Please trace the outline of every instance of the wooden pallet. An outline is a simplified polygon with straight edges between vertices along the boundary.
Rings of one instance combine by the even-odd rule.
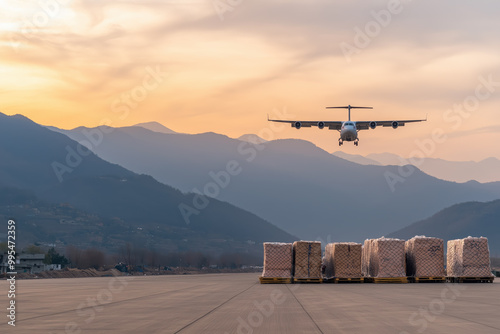
[[[366,279],[367,278],[362,277],[350,278],[328,277],[330,278],[323,278],[323,283],[364,283]]]
[[[446,281],[446,277],[436,277],[431,276],[427,277],[410,277],[409,280],[412,283],[445,283]]]
[[[493,283],[494,279],[493,275],[488,277],[447,277],[447,281],[451,283]]]
[[[294,278],[293,281],[295,283],[322,283],[323,281],[323,279],[321,278]]]
[[[364,277],[359,277],[355,278],[334,278],[334,283],[338,284],[347,283],[364,283],[365,279]]]
[[[408,278],[406,277],[397,277],[393,278],[373,278],[373,283],[378,283],[376,284],[385,283],[400,283],[398,284],[404,283],[408,283]]]
[[[273,277],[264,277],[260,276],[259,279],[261,284],[291,284],[292,282],[292,278]]]

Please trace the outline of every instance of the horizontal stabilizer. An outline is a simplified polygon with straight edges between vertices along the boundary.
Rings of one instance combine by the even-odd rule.
[[[337,107],[325,107],[328,109],[350,109],[348,108],[353,109],[373,109],[373,107],[367,107],[351,106],[341,106]]]

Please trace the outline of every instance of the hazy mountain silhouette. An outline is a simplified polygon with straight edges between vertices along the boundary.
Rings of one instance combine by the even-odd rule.
[[[475,180],[479,182],[487,182],[500,181],[500,160],[492,157],[479,161],[480,162],[468,161],[449,161],[441,159],[431,158],[426,158],[423,163],[419,165],[420,169],[429,174],[442,179],[458,182],[466,182],[470,180]]]
[[[478,237],[483,236],[489,239],[490,252],[495,256],[500,257],[500,200],[488,202],[468,202],[454,205],[445,209],[426,219],[412,224],[387,236],[392,237],[407,239],[417,235],[423,235],[442,238],[446,240],[450,240],[470,236]]]
[[[219,191],[217,198],[231,203],[255,213],[300,238],[347,241],[379,236],[425,218],[443,208],[456,203],[474,200],[485,201],[500,198],[500,183],[484,184],[473,182],[459,184],[443,181],[427,175],[416,169],[407,177],[401,177],[400,172],[407,176],[407,169],[394,166],[364,166],[336,157],[306,141],[300,140],[277,140],[257,145],[213,133],[193,135],[181,134],[161,134],[137,127],[116,128],[104,137],[101,143],[93,147],[94,151],[107,160],[125,166],[133,171],[151,175],[161,182],[185,191],[199,190],[204,192],[204,187],[214,182],[213,175],[221,174],[230,162],[236,162],[241,168],[241,173],[231,177],[230,182]],[[86,140],[81,129],[60,130],[76,140]],[[387,175],[400,178],[393,191],[386,180]]]
[[[77,208],[106,217],[116,217],[127,223],[121,227],[133,232],[138,226],[148,232],[151,237],[149,241],[157,244],[177,242],[188,234],[198,242],[190,245],[193,249],[205,248],[206,244],[215,240],[227,240],[227,245],[239,241],[238,247],[248,250],[248,240],[259,243],[263,241],[273,240],[292,241],[294,237],[251,213],[224,202],[212,199],[207,207],[191,217],[189,226],[187,225],[179,209],[179,204],[183,203],[192,207],[195,194],[185,194],[146,175],[139,175],[120,166],[103,160],[66,136],[41,126],[20,115],[9,116],[0,113],[0,186],[28,190],[42,200],[53,203],[68,203]],[[137,129],[156,134],[158,133],[137,127]],[[115,231],[119,235],[125,231]],[[254,246],[260,251],[262,246]]]
[[[365,165],[383,165],[376,160],[370,159],[361,155],[354,155],[346,153],[342,151],[338,151],[331,153],[334,155],[338,157],[358,164]]]
[[[261,144],[266,142],[268,141],[262,138],[257,135],[253,134],[246,134],[236,138],[239,140],[247,142],[254,144]]]
[[[139,123],[133,126],[138,126],[156,132],[171,134],[176,132],[166,127],[160,123],[158,122],[146,122],[142,123]]]
[[[401,159],[398,155],[385,152],[387,153],[375,153],[369,154],[365,157],[371,160],[377,161],[380,165],[400,165],[401,163]]]
[[[480,182],[495,182],[500,181],[500,160],[492,157],[477,162],[473,161],[451,161],[434,158],[425,158],[421,160],[416,160],[419,169],[428,174],[441,179],[461,183],[473,180]],[[358,155],[353,155],[341,152],[333,152],[334,155],[349,161],[364,165],[395,165],[400,166],[411,162],[402,158],[397,155],[389,153],[384,153],[370,154],[365,157]]]

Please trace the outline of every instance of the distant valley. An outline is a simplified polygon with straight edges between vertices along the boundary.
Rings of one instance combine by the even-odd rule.
[[[500,183],[481,184],[474,181],[461,184],[441,180],[426,174],[416,168],[411,169],[411,173],[398,166],[362,165],[332,155],[309,142],[300,140],[277,140],[256,144],[247,135],[238,140],[214,133],[208,133],[193,135],[152,131],[140,126],[110,129],[80,128],[69,130],[56,130],[77,141],[90,142],[92,134],[104,133],[90,147],[99,157],[122,166],[137,173],[151,175],[157,180],[185,192],[208,190],[217,199],[228,202],[254,213],[290,233],[304,239],[318,239],[333,241],[360,241],[368,237],[377,237],[402,228],[416,221],[422,220],[451,205],[469,201],[489,201],[500,198]],[[242,171],[226,180],[228,164],[236,163]],[[210,189],[218,183],[218,189]]]

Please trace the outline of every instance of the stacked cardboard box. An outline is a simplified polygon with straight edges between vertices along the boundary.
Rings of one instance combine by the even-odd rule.
[[[363,269],[365,272],[365,276],[379,278],[406,277],[405,240],[387,238],[383,238],[373,239],[365,241],[365,246],[363,252]]]
[[[265,242],[264,245],[264,267],[262,275],[263,277],[292,278],[292,267],[293,263],[292,252],[292,243],[277,243]]]
[[[354,278],[361,277],[361,267],[362,245],[357,243],[331,243],[326,245],[325,250],[325,258],[324,262],[325,266],[325,277]]]
[[[407,276],[420,277],[445,277],[444,262],[444,242],[442,239],[422,236],[417,236],[405,242],[406,260],[406,270]]]
[[[452,240],[448,241],[447,246],[447,275],[451,277],[492,277],[490,262],[490,258],[487,238],[482,237],[480,238],[467,237],[469,238]]]
[[[294,269],[294,278],[304,279],[307,278],[322,278],[321,269],[322,265],[321,242],[303,241],[297,241],[293,243]]]

